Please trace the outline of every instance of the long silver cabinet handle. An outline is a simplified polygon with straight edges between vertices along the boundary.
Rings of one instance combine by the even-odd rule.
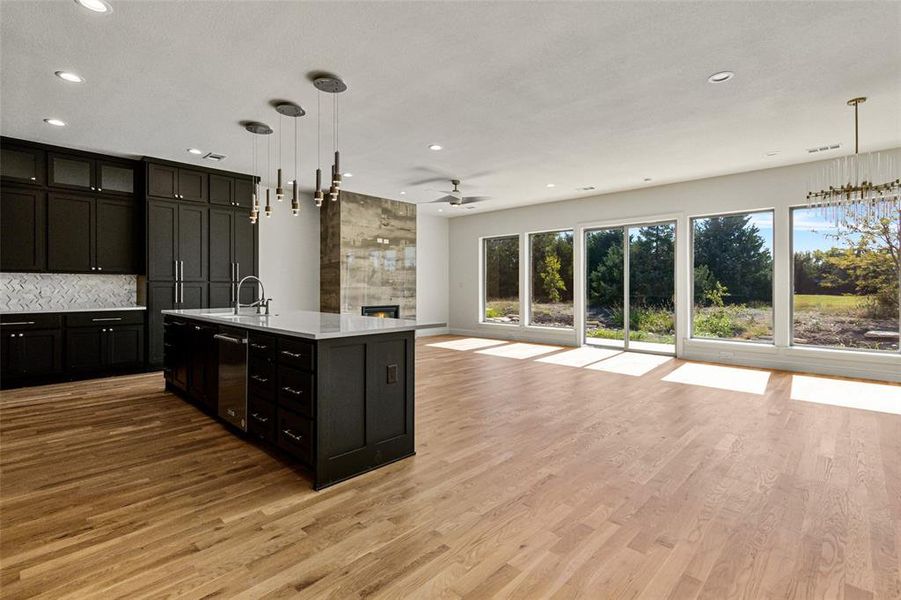
[[[262,423],[266,423],[270,420],[268,419],[270,418],[261,416],[259,413],[253,413],[252,412],[251,417],[258,421]]]
[[[224,334],[215,334],[212,338],[219,340],[235,344],[242,345],[247,343],[247,340],[244,338],[238,338]]]
[[[283,432],[285,435],[296,442],[300,442],[304,439],[302,435],[295,434],[289,429],[284,429]]]
[[[281,352],[282,354],[292,358],[300,358],[304,355],[301,353],[294,353],[286,350],[282,350]]]
[[[92,318],[93,323],[94,322],[115,321],[121,321],[123,317],[107,317],[103,318]]]
[[[14,322],[2,323],[2,325],[9,326],[31,325],[33,325],[36,323],[33,321],[24,321],[22,322]]]
[[[283,386],[281,389],[286,392],[296,396],[300,396],[304,394],[302,390],[295,389],[289,386]]]

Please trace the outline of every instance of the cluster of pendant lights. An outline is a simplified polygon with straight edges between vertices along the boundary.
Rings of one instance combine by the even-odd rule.
[[[338,200],[342,180],[340,164],[340,152],[338,148],[338,128],[339,124],[338,95],[348,88],[340,78],[329,75],[315,78],[312,82],[319,92],[317,99],[317,163],[314,201],[315,207],[321,207],[326,195],[332,203]],[[328,188],[324,189],[322,183],[321,154],[321,123],[322,119],[321,96],[323,92],[333,95],[333,141],[334,161],[331,168],[331,182]],[[281,123],[283,117],[294,118],[294,179],[288,182],[291,186],[291,207],[293,216],[297,216],[300,210],[298,165],[300,157],[298,153],[298,118],[306,114],[305,110],[297,104],[286,102],[274,105]],[[257,223],[260,213],[260,186],[263,178],[257,176],[257,136],[267,136],[273,134],[273,129],[264,123],[251,122],[244,125],[245,129],[254,135],[252,148],[253,170],[255,182],[252,206],[249,218],[252,223]],[[282,202],[286,196],[283,181],[282,158],[282,127],[279,132],[275,195],[278,202]],[[271,188],[267,184],[265,194],[265,203],[263,213],[267,218],[272,216]],[[267,139],[266,173],[270,173],[271,161],[271,144]]]

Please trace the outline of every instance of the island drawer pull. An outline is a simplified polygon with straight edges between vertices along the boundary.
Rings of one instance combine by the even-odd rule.
[[[222,334],[215,334],[213,337],[214,339],[240,345],[246,344],[247,342],[246,338],[239,338],[228,335]]]
[[[227,408],[229,409],[226,409],[227,414],[232,417],[236,417],[237,415],[235,410],[231,408]]]
[[[251,417],[260,422],[265,424],[270,420],[268,419],[270,418],[261,416],[259,413],[251,413]]]
[[[265,383],[269,381],[269,379],[255,374],[251,374],[250,378],[260,383]]]
[[[304,354],[302,353],[294,353],[286,350],[282,350],[281,352],[282,354],[292,358],[300,358],[304,356]]]
[[[92,318],[93,323],[94,322],[117,321],[121,321],[122,317],[107,317],[103,318]]]
[[[303,436],[298,434],[294,434],[290,429],[284,429],[283,432],[285,435],[296,442],[302,442],[303,438]]]
[[[35,321],[23,321],[21,322],[13,322],[3,323],[3,325],[10,326],[35,325]]]
[[[284,391],[294,395],[299,396],[303,395],[303,390],[301,390],[295,389],[289,386],[283,386],[281,389]]]
[[[251,343],[250,346],[255,349],[265,350],[269,348],[269,346],[264,344],[255,343]]]

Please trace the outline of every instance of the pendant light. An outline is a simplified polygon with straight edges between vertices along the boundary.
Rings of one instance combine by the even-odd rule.
[[[266,204],[264,209],[264,213],[267,218],[270,218],[272,214],[271,197],[271,189],[270,185],[266,185]],[[267,161],[266,174],[270,173],[271,165],[271,140],[267,138]]]
[[[252,154],[253,170],[252,174],[254,182],[252,200],[252,205],[249,217],[252,223],[257,223],[259,215],[260,203],[260,186],[262,178],[257,175],[258,171],[258,167],[257,160],[258,156],[257,145],[257,136],[262,135],[270,135],[274,132],[268,125],[258,122],[249,122],[244,125],[246,131],[254,135],[252,146]]]
[[[298,166],[299,159],[298,146],[298,118],[306,114],[303,108],[296,104],[285,102],[277,105],[276,110],[282,115],[294,118],[294,178],[292,184],[292,197],[291,206],[293,215],[298,216],[300,207],[298,197],[299,189]],[[281,169],[279,169],[279,185],[281,185]]]
[[[323,75],[313,80],[314,85],[319,91],[333,94],[333,142],[334,160],[331,170],[331,184],[328,190],[330,201],[337,201],[340,190],[341,181],[340,162],[340,152],[338,146],[338,101],[337,94],[344,92],[347,88],[346,84],[338,77],[331,75]],[[322,198],[321,184],[319,180],[321,176],[321,167],[317,172],[317,206],[321,206]],[[319,119],[321,124],[321,101],[319,107]]]
[[[278,146],[277,169],[277,178],[276,197],[279,202],[283,201],[284,193],[282,178],[282,141],[284,128],[283,123],[282,114],[279,110],[280,115],[279,120],[279,135]]]
[[[321,207],[323,202],[323,196],[321,176],[321,91],[317,95],[317,165],[315,182],[314,203],[316,207]]]

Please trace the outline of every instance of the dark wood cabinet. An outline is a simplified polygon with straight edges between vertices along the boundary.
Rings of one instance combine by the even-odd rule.
[[[218,348],[213,336],[218,332],[218,326],[193,323],[189,327],[189,337],[190,353],[187,359],[188,369],[188,392],[193,399],[199,402],[213,414],[217,412],[217,400]]]
[[[231,208],[211,208],[209,215],[209,243],[210,247],[209,280],[213,282],[235,282],[234,253],[235,213]]]
[[[159,198],[200,202],[208,202],[208,174],[203,171],[166,164],[147,162],[146,174],[147,178],[147,195]]]
[[[3,186],[0,190],[0,272],[42,271],[46,269],[46,196],[43,190],[8,186]]]
[[[96,191],[95,178],[95,169],[96,161],[92,158],[82,155],[51,152],[48,155],[48,186],[58,188],[86,191],[90,192]]]
[[[116,273],[139,273],[139,231],[137,210],[133,201],[96,198],[78,195],[52,194],[48,200],[47,235],[47,266],[49,271],[73,273],[101,272]]]
[[[85,273],[96,271],[94,258],[95,238],[94,214],[95,204],[91,197],[75,195],[51,194],[48,199],[47,218],[47,252],[48,270],[52,272]]]
[[[215,174],[209,174],[209,200],[211,204],[230,206],[234,206],[235,200],[235,178],[230,176]]]
[[[163,316],[159,311],[176,309],[177,284],[173,282],[150,282],[147,286],[148,328],[148,361],[155,366],[163,363],[164,353],[164,341]]]
[[[21,183],[40,186],[45,185],[45,162],[46,152],[41,148],[11,143],[4,140],[0,146],[0,178],[5,182]]]
[[[97,199],[95,203],[96,231],[95,265],[98,271],[117,273],[137,273],[141,272],[139,257],[139,216],[134,202],[130,200]]]
[[[179,279],[183,281],[207,281],[208,274],[208,207],[179,204],[177,229],[178,235],[178,258],[180,262],[180,274]]]
[[[232,285],[227,289],[221,286],[217,287],[217,302],[223,303],[227,291],[227,305],[233,305],[237,291],[237,285],[243,276],[257,274],[257,249],[258,245],[257,230],[241,209],[210,208],[210,269],[209,278],[211,282],[223,283],[228,282]],[[255,301],[258,297],[258,285],[245,285],[241,292],[241,302],[246,304]]]
[[[173,281],[177,279],[178,241],[178,213],[179,207],[178,203],[155,200],[149,200],[147,204],[147,264],[146,269],[148,279],[156,281]]]
[[[96,184],[99,191],[105,194],[121,194],[133,196],[135,192],[136,169],[134,163],[117,162],[106,160],[98,160],[96,164]]]
[[[0,333],[3,338],[3,374],[4,384],[15,384],[18,379],[51,376],[61,373],[62,365],[62,352],[61,333],[60,329],[27,330],[21,331],[4,327]]]
[[[68,329],[66,337],[66,368],[71,371],[97,371],[103,368],[105,348],[104,340],[106,328],[96,326],[90,327]]]
[[[236,207],[242,207],[249,210],[252,205],[253,191],[254,184],[252,179],[239,177],[235,178],[234,191],[234,201]]]
[[[234,304],[234,284],[230,282],[226,283],[218,282],[209,283],[208,308],[231,308]]]

